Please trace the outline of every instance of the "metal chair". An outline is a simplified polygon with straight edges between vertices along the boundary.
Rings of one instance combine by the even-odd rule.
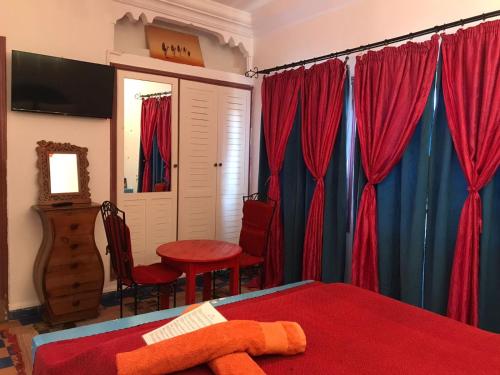
[[[174,294],[174,308],[176,303],[175,282],[182,273],[161,263],[156,263],[149,265],[144,265],[134,266],[131,245],[130,232],[125,220],[125,212],[117,208],[114,204],[109,201],[105,201],[101,206],[101,213],[105,229],[108,244],[105,253],[110,254],[112,266],[117,278],[117,291],[120,296],[120,317],[123,317],[123,287],[125,284],[126,289],[132,288],[134,297],[134,314],[137,315],[138,289],[141,287],[156,287],[157,293],[157,309],[160,310],[160,295],[162,287],[167,287],[168,289],[173,286]]]
[[[272,219],[273,219],[276,205],[275,201],[268,198],[265,194],[259,193],[254,193],[243,197],[243,208],[242,227],[240,232],[239,243],[242,249],[242,253],[240,257],[240,269],[245,269],[255,267],[259,269],[260,284],[260,288],[263,289],[264,273],[264,263],[267,250]],[[215,297],[215,275],[214,273],[212,290]],[[240,293],[241,291],[241,272],[240,274]]]
[[[242,248],[242,254],[240,258],[240,269],[254,267],[258,267],[260,276],[260,288],[263,289],[264,275],[264,262],[268,247],[270,230],[276,207],[276,202],[268,198],[265,194],[259,193],[254,193],[243,197],[243,211],[242,226],[239,239],[239,244]],[[240,293],[241,291],[241,275],[240,277]]]

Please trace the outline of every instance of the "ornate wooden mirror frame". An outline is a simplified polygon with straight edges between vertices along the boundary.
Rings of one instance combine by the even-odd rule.
[[[59,143],[43,140],[36,143],[39,145],[35,148],[38,156],[37,166],[38,168],[39,198],[38,205],[52,205],[78,203],[90,203],[89,177],[88,168],[89,164],[87,158],[88,148],[76,146],[69,143]],[[76,154],[78,174],[78,192],[62,193],[51,193],[51,179],[50,172],[49,155],[54,153],[59,154]]]

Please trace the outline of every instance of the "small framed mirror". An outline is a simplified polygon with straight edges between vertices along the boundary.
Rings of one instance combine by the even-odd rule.
[[[87,148],[73,145],[69,143],[59,143],[47,141],[39,141],[36,150],[38,157],[37,165],[39,172],[38,178],[39,186],[39,205],[51,205],[81,203],[90,203],[90,191],[88,186],[89,180],[87,153]]]

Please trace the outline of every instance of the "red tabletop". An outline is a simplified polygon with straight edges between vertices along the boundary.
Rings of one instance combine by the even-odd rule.
[[[157,254],[164,259],[176,262],[204,263],[208,262],[228,260],[241,254],[242,250],[240,246],[236,244],[214,240],[184,240],[182,241],[171,242],[159,246],[157,250]]]
[[[210,299],[212,295],[211,286],[212,271],[224,269],[229,269],[231,274],[230,281],[230,294],[234,295],[239,293],[239,260],[242,250],[240,246],[236,244],[214,240],[184,240],[167,243],[159,246],[156,252],[162,258],[162,262],[180,270],[186,274],[186,304],[191,304],[195,302],[195,291],[196,287],[195,283],[196,275],[202,273],[204,286],[203,291],[203,300]]]

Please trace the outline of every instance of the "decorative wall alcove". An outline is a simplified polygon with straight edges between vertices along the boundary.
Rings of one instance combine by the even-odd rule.
[[[205,65],[205,67],[218,70],[242,74],[247,70],[247,60],[240,48],[227,43],[221,44],[220,40],[215,34],[200,30],[190,27],[179,25],[166,21],[155,19],[151,24],[163,28],[184,33],[198,36]],[[145,36],[145,24],[141,19],[137,20],[133,20],[126,16],[116,22],[114,30],[114,50],[144,56],[149,56],[149,52]]]
[[[253,42],[253,37],[251,29],[251,18],[249,13],[222,6],[212,6],[216,3],[199,0],[192,0],[187,4],[178,0],[114,0],[113,15],[115,20],[114,35],[114,52],[143,56],[149,56],[146,40],[144,26],[150,24],[175,31],[198,36],[206,68],[233,73],[242,74],[252,66]]]

